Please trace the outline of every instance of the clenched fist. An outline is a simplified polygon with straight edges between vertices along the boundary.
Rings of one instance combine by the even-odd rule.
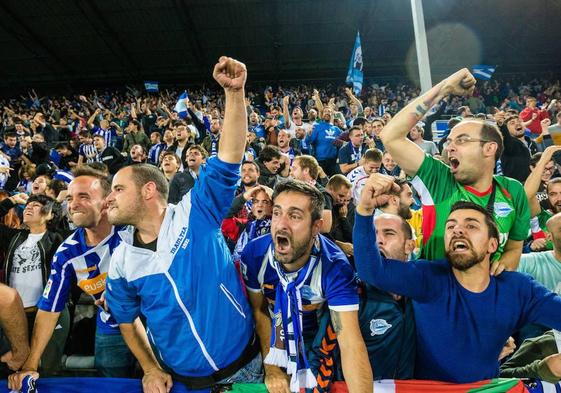
[[[242,63],[234,59],[224,56],[222,56],[214,67],[213,76],[216,81],[227,91],[238,91],[243,89],[245,85],[247,74],[246,66]]]

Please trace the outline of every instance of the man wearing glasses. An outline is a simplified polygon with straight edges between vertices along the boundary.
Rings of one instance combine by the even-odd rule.
[[[453,203],[462,200],[471,201],[492,211],[500,232],[500,242],[499,247],[493,259],[492,273],[497,273],[505,268],[515,271],[521,254],[523,241],[528,235],[530,215],[528,204],[522,185],[513,179],[502,176],[494,176],[495,165],[503,150],[503,139],[501,133],[494,124],[474,119],[463,120],[452,129],[447,139],[447,150],[450,166],[427,155],[414,143],[407,138],[408,131],[426,114],[429,109],[443,98],[452,94],[466,96],[473,93],[476,81],[467,69],[463,69],[453,74],[413,101],[395,116],[384,128],[381,135],[384,146],[407,175],[414,177],[413,184],[421,196],[423,207],[423,230],[424,236],[421,254],[424,259],[434,260],[444,258],[444,224]]]

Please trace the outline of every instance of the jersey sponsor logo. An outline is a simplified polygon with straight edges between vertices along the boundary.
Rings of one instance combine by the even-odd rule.
[[[82,269],[76,270],[77,275],[78,274],[86,274],[97,269],[97,266],[92,266],[85,269]]]
[[[107,273],[103,273],[98,276],[85,280],[81,280],[77,285],[86,293],[93,296],[102,292],[105,290],[105,286]]]
[[[49,294],[52,286],[52,280],[50,279],[48,280],[43,292],[43,297],[48,299]]]
[[[502,202],[496,202],[494,205],[494,211],[496,216],[499,217],[503,218],[508,216],[513,210],[513,209],[509,204]]]
[[[374,319],[370,321],[370,324],[371,336],[380,335],[382,335],[386,333],[392,326],[392,324],[388,323],[386,320],[382,319]]]

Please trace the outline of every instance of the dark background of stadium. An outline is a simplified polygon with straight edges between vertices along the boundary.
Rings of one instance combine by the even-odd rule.
[[[413,25],[409,0],[126,0],[1,0],[0,5],[0,46],[2,53],[0,64],[0,89],[3,96],[35,87],[47,91],[71,91],[75,89],[118,86],[126,83],[138,86],[145,80],[159,81],[161,86],[181,84],[196,85],[211,82],[211,69],[219,55],[226,54],[245,62],[250,72],[250,82],[295,83],[307,81],[330,81],[343,84],[357,29],[361,32],[365,77],[369,80],[389,81],[407,78],[414,81],[417,73]],[[550,78],[561,73],[561,0],[534,0],[530,3],[517,0],[424,0],[424,9],[433,81],[463,66],[478,64],[498,65],[497,76],[508,77],[514,74],[537,75]]]

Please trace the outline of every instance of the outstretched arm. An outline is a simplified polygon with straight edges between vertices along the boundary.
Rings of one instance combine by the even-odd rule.
[[[399,166],[404,170],[407,175],[414,176],[420,167],[424,159],[424,153],[422,149],[413,142],[407,139],[407,135],[412,127],[425,116],[429,109],[446,96],[450,94],[461,95],[471,95],[475,87],[476,80],[467,69],[462,69],[444,80],[422,95],[415,99],[396,115],[384,128],[381,133],[381,138],[385,147],[390,153]]]
[[[214,67],[213,78],[224,88],[225,94],[225,112],[223,129],[219,146],[218,157],[223,161],[229,163],[240,163],[244,154],[248,124],[247,123],[247,114],[245,104],[245,90],[244,90],[247,74],[246,68],[244,64],[228,57],[222,56]]]

